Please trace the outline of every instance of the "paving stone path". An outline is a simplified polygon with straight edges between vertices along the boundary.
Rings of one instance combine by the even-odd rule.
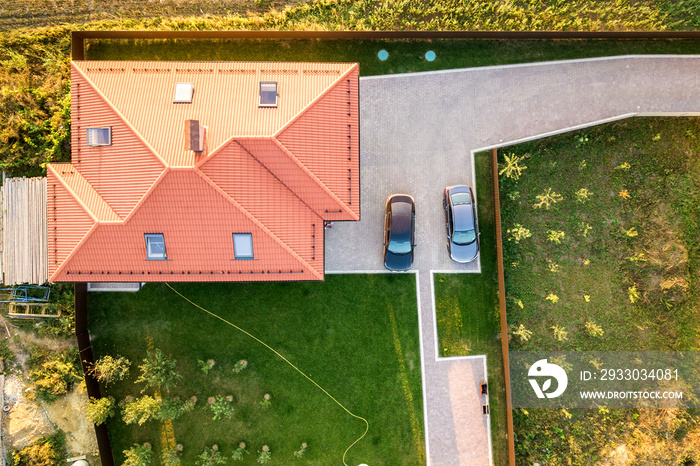
[[[480,273],[479,261],[464,266],[451,262],[445,248],[442,191],[446,185],[465,183],[474,186],[473,152],[627,117],[659,115],[700,116],[700,56],[628,56],[370,77],[360,78],[361,141],[361,220],[357,222],[338,222],[326,232],[326,272],[383,272],[382,255],[383,210],[387,196],[393,193],[409,193],[416,199],[417,235],[416,261],[421,329],[421,348],[427,456],[429,466],[475,466],[492,464],[489,417],[482,414],[482,405],[489,401],[479,394],[479,384],[486,379],[487,362],[483,356],[468,358],[438,358],[432,280],[432,272]]]

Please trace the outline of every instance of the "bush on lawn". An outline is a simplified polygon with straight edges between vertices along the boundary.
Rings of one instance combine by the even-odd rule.
[[[93,398],[91,397],[88,402],[86,409],[86,416],[93,424],[98,425],[105,423],[107,419],[115,414],[115,401],[113,397]]]

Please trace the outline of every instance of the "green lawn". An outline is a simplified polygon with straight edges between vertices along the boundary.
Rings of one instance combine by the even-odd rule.
[[[389,41],[359,40],[199,40],[195,41],[183,40],[119,40],[91,39],[87,44],[86,58],[92,60],[196,60],[231,61],[304,61],[359,62],[361,75],[374,75],[423,71],[568,59],[634,54],[700,54],[700,40],[393,40]],[[389,58],[383,63],[377,57],[377,53],[383,49],[389,51]],[[428,63],[423,56],[430,49],[436,53],[436,60]]]
[[[95,356],[121,354],[133,362],[130,380],[107,386],[104,393],[121,401],[126,395],[139,396],[142,386],[133,383],[139,372],[136,367],[146,353],[148,339],[176,360],[183,378],[172,394],[183,399],[198,396],[196,410],[174,422],[177,441],[183,444],[182,464],[192,465],[204,447],[217,443],[226,456],[243,440],[253,452],[240,464],[255,464],[257,450],[265,444],[271,447],[273,464],[340,464],[344,450],[364,432],[365,423],[352,417],[297,372],[255,340],[195,308],[161,284],[149,284],[136,294],[89,294],[89,320]],[[176,289],[195,302],[248,331],[284,355],[346,407],[369,422],[369,434],[347,453],[348,464],[397,465],[424,465],[422,400],[415,282],[411,275],[327,275],[325,283],[177,284]],[[158,421],[149,421],[141,427],[126,425],[118,415],[108,422],[117,464],[123,459],[120,452],[136,442],[150,442],[158,452],[160,435]],[[230,421],[213,421],[206,403],[207,397],[233,395],[236,412]],[[216,365],[206,376],[198,367],[197,360],[215,359]],[[231,370],[240,359],[248,360],[248,367],[238,375]],[[304,441],[310,446],[302,460],[292,456]],[[271,394],[271,407],[260,406],[264,393]]]
[[[629,351],[633,350],[696,351],[700,348],[698,268],[700,256],[700,118],[633,118],[499,150],[502,217],[508,322],[511,332],[510,349],[518,351]],[[700,418],[695,410],[600,410],[514,409],[516,451],[519,463],[572,464],[609,464],[622,453],[639,464],[662,464],[685,465],[700,460],[700,445],[695,437],[700,431]],[[523,170],[516,180],[517,165]]]
[[[493,187],[489,152],[475,154],[477,202],[481,235],[481,253],[480,257],[482,272],[478,274],[435,274],[435,293],[438,333],[441,357],[486,354],[490,395],[491,426],[493,446],[494,464],[507,464],[507,456],[505,385],[504,381],[503,362],[500,338],[500,319],[498,305],[498,291],[493,202]]]

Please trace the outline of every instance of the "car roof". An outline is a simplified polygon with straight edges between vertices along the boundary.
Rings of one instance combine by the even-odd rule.
[[[474,218],[472,206],[471,204],[461,204],[463,205],[453,206],[453,215],[454,229],[459,231],[474,230]]]
[[[391,206],[392,220],[392,235],[406,233],[406,234],[410,232],[412,219],[412,204],[404,202],[392,202]]]

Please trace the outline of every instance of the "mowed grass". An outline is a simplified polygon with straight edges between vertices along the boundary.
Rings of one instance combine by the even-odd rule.
[[[683,39],[669,40],[460,40],[307,40],[303,39],[273,40],[269,39],[213,40],[123,40],[92,39],[87,41],[86,60],[234,61],[273,61],[358,62],[363,76],[471,67],[634,54],[700,54],[700,40]],[[383,62],[378,59],[377,54],[382,48],[389,53],[389,58]],[[425,53],[429,50],[435,51],[436,57],[432,63],[425,60]]]
[[[440,352],[442,357],[486,354],[487,362],[494,464],[507,464],[507,432],[504,373],[500,334],[500,319],[498,305],[498,294],[492,178],[490,156],[489,152],[475,153],[476,189],[478,210],[481,235],[481,274],[435,274],[435,285],[436,312]]]
[[[89,319],[95,357],[121,354],[133,362],[130,379],[104,388],[104,394],[121,400],[128,395],[139,397],[143,385],[133,383],[139,373],[137,366],[146,355],[148,339],[174,359],[183,378],[170,395],[186,399],[196,395],[198,401],[195,410],[175,421],[176,440],[183,445],[182,464],[192,465],[205,446],[217,444],[226,457],[244,440],[252,453],[241,464],[256,464],[257,452],[264,444],[271,448],[273,465],[304,464],[319,465],[340,464],[345,450],[364,432],[365,426],[263,345],[232,327],[192,306],[162,284],[149,284],[136,294],[89,294]],[[412,275],[329,275],[322,283],[173,284],[183,295],[261,339],[288,359],[353,413],[369,421],[369,432],[347,455],[348,464],[424,465],[424,444],[420,360],[415,283]],[[121,452],[135,443],[149,442],[160,452],[160,424],[151,420],[142,426],[126,425],[118,415],[109,421],[110,438],[118,465],[123,459]],[[235,412],[231,420],[213,421],[206,399],[218,395],[234,397]],[[217,363],[207,375],[201,371],[197,361],[212,359]],[[236,361],[247,359],[248,367],[238,375],[232,371]],[[292,455],[305,441],[309,449],[301,460]],[[271,406],[261,406],[265,392],[271,394]]]

